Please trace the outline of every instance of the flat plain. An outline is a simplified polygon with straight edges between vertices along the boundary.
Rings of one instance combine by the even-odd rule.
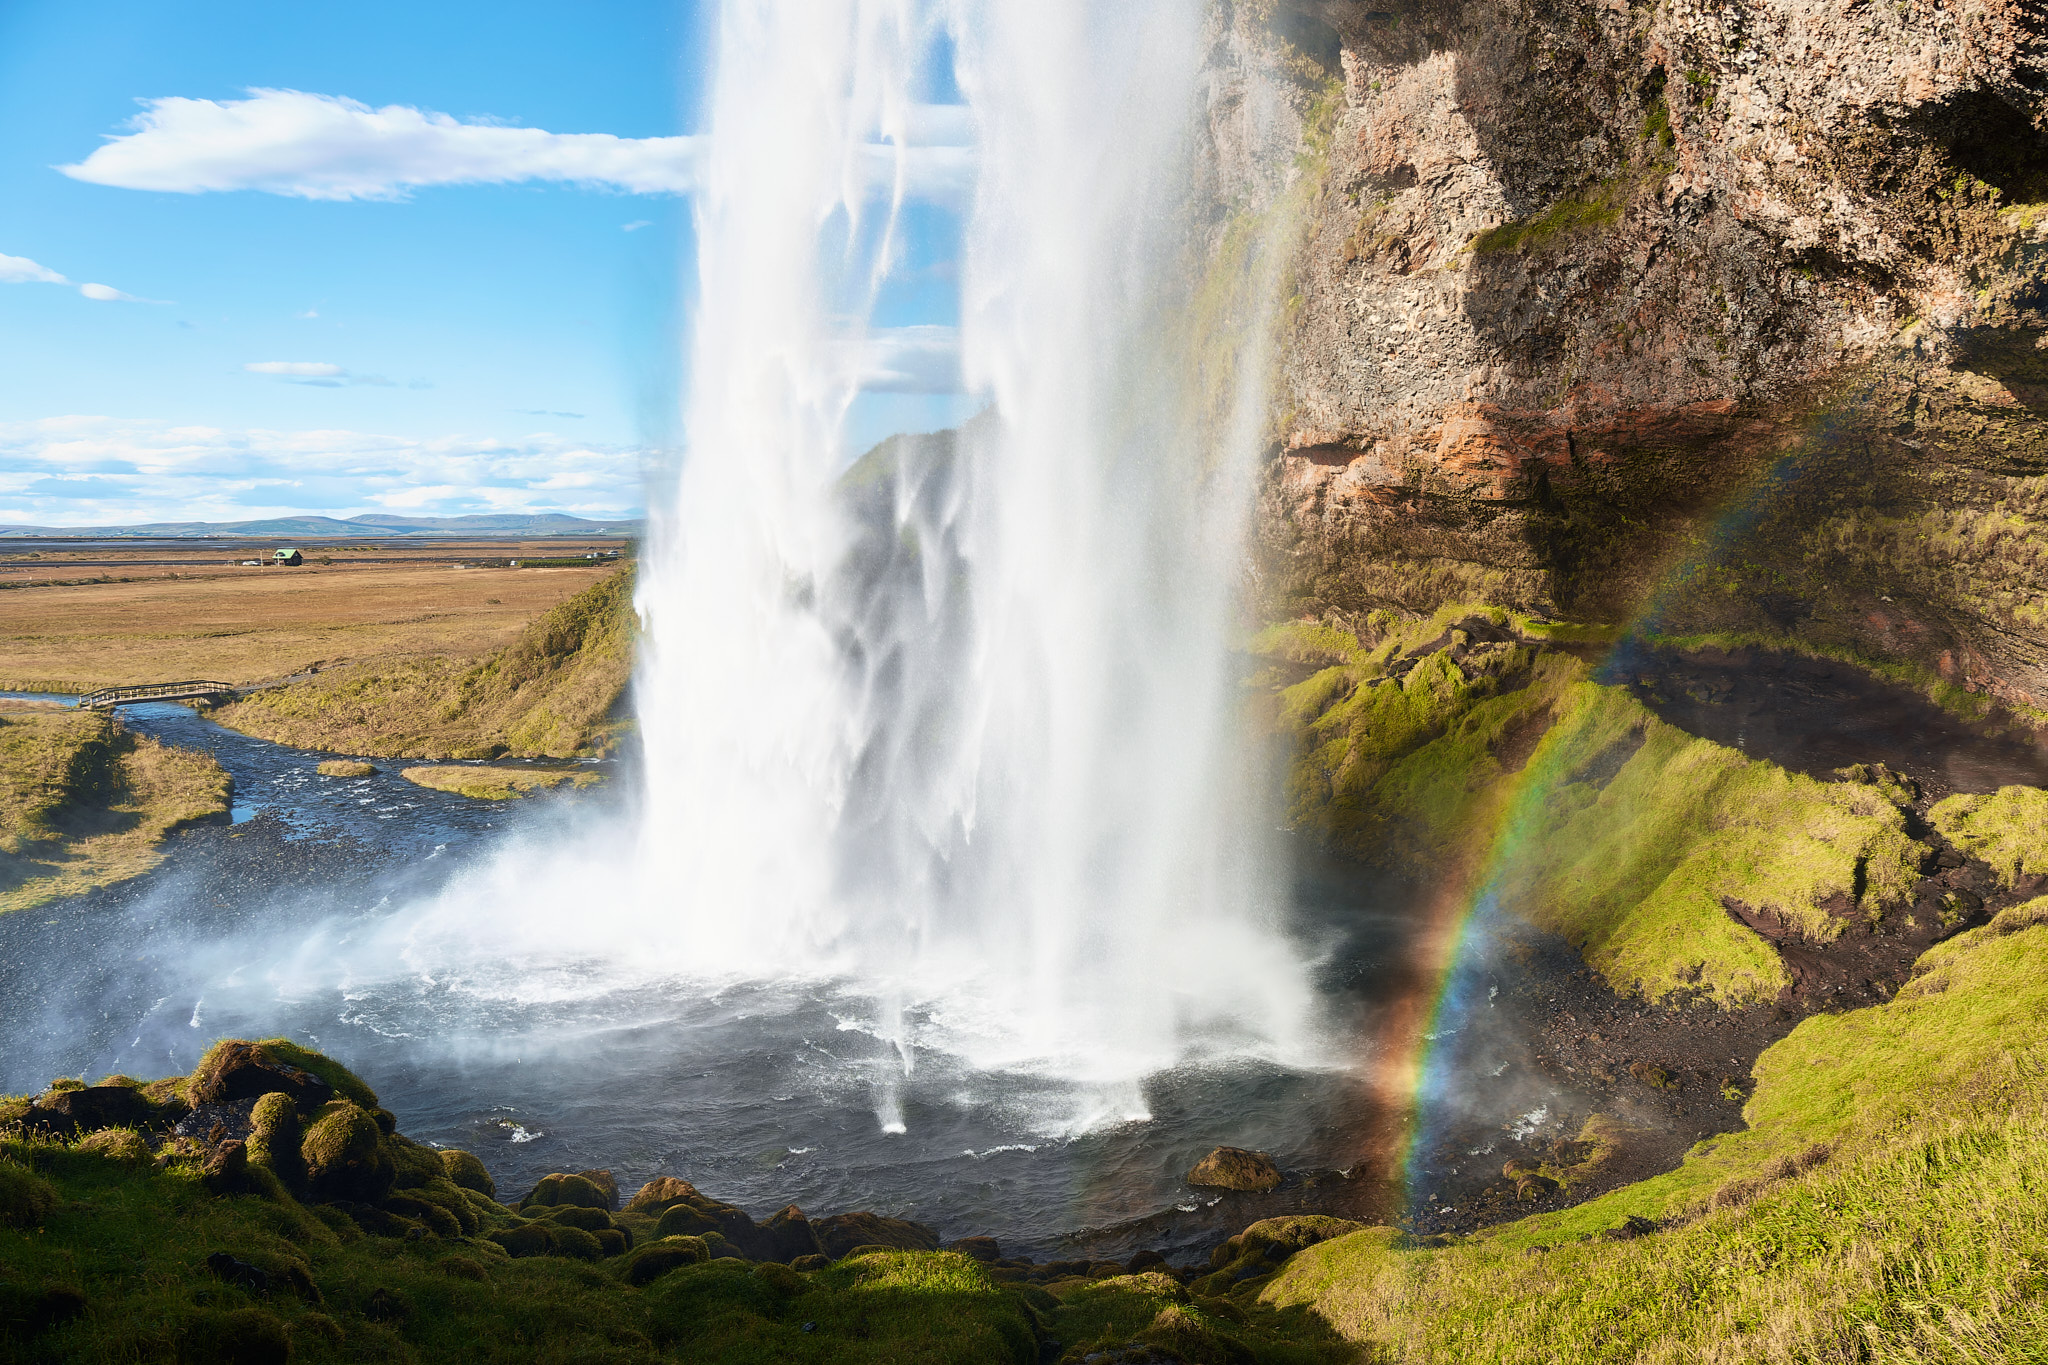
[[[304,566],[241,567],[227,551],[179,551],[175,546],[93,553],[94,564],[80,564],[81,554],[10,563],[0,572],[0,690],[79,693],[103,686],[201,678],[239,685],[275,680],[347,662],[419,654],[476,656],[509,644],[529,622],[603,577],[618,561],[581,567],[507,568],[505,559],[583,553],[585,546],[499,542],[483,547],[450,545],[357,552],[312,547]]]

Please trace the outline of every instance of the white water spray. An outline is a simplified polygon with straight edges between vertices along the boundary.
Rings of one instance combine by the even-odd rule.
[[[1295,1052],[1305,1041],[1308,988],[1277,917],[1281,891],[1254,831],[1265,829],[1234,732],[1235,686],[1225,647],[1260,410],[1264,353],[1248,346],[1225,402],[1192,386],[1193,275],[1185,240],[1204,13],[1199,0],[1141,3],[864,0],[825,9],[791,0],[726,0],[698,225],[699,286],[683,470],[656,523],[640,599],[652,635],[640,687],[650,784],[639,861],[650,930],[679,937],[693,970],[847,975],[882,1001],[876,1028],[908,1059],[933,1038],[980,1065],[1040,1068],[1113,1087],[1108,1118],[1140,1113],[1135,1080],[1199,1051]],[[901,253],[897,230],[909,196],[959,192],[973,158],[961,265],[961,371],[990,409],[955,436],[899,439],[848,475],[841,433],[876,348],[869,315]],[[922,103],[930,63],[949,54],[965,108]]]

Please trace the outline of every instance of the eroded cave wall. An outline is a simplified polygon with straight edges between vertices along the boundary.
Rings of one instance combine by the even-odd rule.
[[[1342,87],[1290,284],[1276,405],[1276,451],[1261,488],[1260,580],[1268,615],[1341,615],[1383,606],[1421,612],[1463,597],[1619,622],[1652,609],[1663,631],[1781,635],[1918,665],[2021,703],[2048,706],[2048,141],[2048,3],[2007,0],[1663,0],[1240,1],[1219,36],[1212,124],[1222,203],[1255,191],[1231,77],[1247,62],[1246,31],[1268,34],[1263,56],[1304,89],[1329,68]]]

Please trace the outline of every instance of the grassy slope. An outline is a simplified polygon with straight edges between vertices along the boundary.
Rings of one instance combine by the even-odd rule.
[[[221,816],[229,807],[230,778],[209,755],[170,748],[127,732],[108,714],[24,707],[0,709],[0,912],[22,908],[140,874],[160,862],[159,840],[176,827]]]
[[[213,713],[222,723],[263,738],[308,749],[388,756],[486,758],[504,754],[562,756],[604,751],[615,741],[621,725],[611,715],[631,675],[636,622],[631,603],[632,575],[629,569],[613,574],[540,616],[512,645],[480,659],[429,657],[335,670],[303,683],[253,695]]]
[[[1502,644],[1464,672],[1442,651],[1425,656],[1398,681],[1388,675],[1396,660],[1477,609],[1455,606],[1422,623],[1374,623],[1388,633],[1373,648],[1328,627],[1284,626],[1267,631],[1256,648],[1330,666],[1279,693],[1275,716],[1299,754],[1289,783],[1293,819],[1340,853],[1497,889],[1510,909],[1570,940],[1617,989],[1658,997],[1680,988],[1701,989],[1727,1004],[1773,998],[1785,983],[1775,951],[1723,910],[1723,898],[1777,911],[1823,941],[1839,934],[1843,922],[1820,907],[1832,897],[1846,897],[1861,914],[1879,917],[1909,894],[1922,848],[1907,836],[1904,815],[1874,788],[1813,781],[1670,727],[1620,689],[1593,684],[1587,666],[1571,656]]]
[[[2038,1193],[2048,1179],[2048,1053],[2037,1041],[2048,1015],[2048,902],[2034,901],[1927,953],[1916,981],[1883,1007],[1809,1019],[1759,1060],[1747,1131],[1703,1143],[1680,1169],[1560,1213],[1530,1218],[1441,1247],[1415,1247],[1385,1228],[1350,1235],[1303,1252],[1258,1292],[1267,1306],[1308,1311],[1395,1361],[1974,1361],[2048,1359],[2048,1207]],[[1627,1241],[1599,1236],[1631,1216],[1662,1222],[1662,1230]]]

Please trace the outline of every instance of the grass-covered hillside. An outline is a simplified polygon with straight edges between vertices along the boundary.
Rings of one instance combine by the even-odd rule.
[[[27,703],[0,702],[0,912],[27,907],[145,872],[161,860],[160,839],[180,826],[223,817],[229,808],[231,780],[209,755],[171,748],[124,730],[112,715]]]
[[[1688,733],[1660,719],[1624,688],[1595,682],[1593,666],[1558,646],[1571,632],[1494,609],[1451,607],[1422,622],[1375,617],[1367,644],[1352,632],[1292,622],[1269,629],[1253,647],[1291,670],[1271,697],[1272,721],[1294,752],[1288,792],[1293,821],[1342,855],[1494,888],[1506,908],[1569,940],[1615,989],[1656,999],[1683,989],[1734,1006],[1775,999],[1790,983],[1778,951],[1729,907],[1823,946],[1860,924],[1904,931],[1929,910],[1914,903],[1937,849],[1912,833],[1912,792],[1874,771],[1823,782]],[[2025,828],[2032,796],[1952,798],[1931,812],[1936,830]],[[2029,866],[2048,873],[2041,840]]]
[[[266,739],[308,749],[384,756],[476,759],[506,755],[562,757],[608,751],[624,728],[615,711],[632,673],[637,620],[632,607],[632,572],[625,568],[556,606],[530,624],[512,644],[482,657],[423,654],[332,669],[302,683],[254,694],[212,713],[223,724]]]

